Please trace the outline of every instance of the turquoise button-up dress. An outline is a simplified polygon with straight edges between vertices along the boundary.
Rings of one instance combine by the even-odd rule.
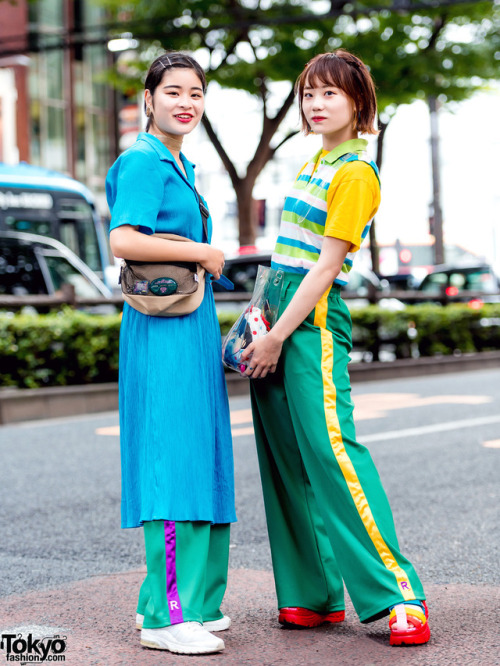
[[[147,520],[228,522],[235,522],[233,459],[228,400],[221,357],[221,341],[211,285],[207,283],[203,303],[190,315],[166,318],[141,314],[125,303],[120,335],[119,398],[122,486],[122,527],[137,527]],[[179,234],[198,242],[203,240],[202,220],[194,187],[194,165],[180,153],[188,178],[182,173],[169,150],[156,137],[141,132],[135,144],[121,155],[109,171],[106,182],[106,193],[112,217],[110,229],[129,224],[148,234],[158,232]],[[209,218],[208,231],[210,241],[212,226]]]

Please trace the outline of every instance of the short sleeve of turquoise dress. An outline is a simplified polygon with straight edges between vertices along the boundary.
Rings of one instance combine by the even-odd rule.
[[[197,310],[189,315],[165,318],[143,315],[125,303],[120,334],[119,391],[121,462],[122,476],[122,527],[137,527],[151,520],[185,521],[207,521],[214,524],[235,522],[233,463],[229,408],[221,356],[221,339],[211,286],[207,285],[203,302]],[[159,232],[180,234],[199,242],[203,241],[203,224],[194,187],[194,166],[181,154],[188,178],[184,176],[167,148],[153,136],[141,132],[135,144],[119,157],[108,173],[106,191],[112,218],[110,229],[129,224],[148,234]],[[211,237],[211,219],[207,229]]]

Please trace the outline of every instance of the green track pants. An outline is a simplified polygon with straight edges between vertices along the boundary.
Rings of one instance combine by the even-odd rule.
[[[390,507],[378,473],[367,448],[356,441],[350,383],[347,367],[351,345],[351,319],[338,287],[332,287],[321,299],[311,314],[285,342],[276,373],[251,382],[252,408],[278,601],[278,607],[303,607],[322,613],[344,609],[343,582],[362,622],[369,622],[386,615],[389,607],[397,603],[425,598],[421,583],[411,564],[400,552]],[[290,301],[303,277],[286,273],[281,297],[280,315]]]
[[[230,528],[229,524],[220,524],[212,525],[207,522],[179,522],[156,520],[143,523],[146,552],[147,574],[140,591],[137,612],[144,615],[144,628],[158,628],[188,621],[204,622],[219,619],[223,616],[220,607],[225,591],[227,582]]]

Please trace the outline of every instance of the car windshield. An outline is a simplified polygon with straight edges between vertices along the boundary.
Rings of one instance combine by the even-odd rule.
[[[466,290],[470,290],[492,292],[496,291],[496,286],[494,277],[490,271],[486,268],[461,274],[459,273],[454,273],[450,275],[450,285],[455,286],[460,289]]]
[[[38,218],[31,214],[30,216],[26,215],[10,215],[6,216],[5,221],[7,227],[12,230],[15,231],[27,232],[44,236],[52,236],[52,225],[49,219]]]
[[[56,292],[60,290],[63,284],[69,284],[74,287],[76,296],[80,298],[97,298],[103,296],[96,286],[63,256],[56,252],[44,251],[43,253],[54,289]]]
[[[464,291],[480,291],[490,293],[497,292],[497,284],[494,276],[488,267],[480,267],[476,269],[467,269],[431,274],[426,277],[422,283],[421,290],[427,293],[439,294],[443,288],[451,287],[458,293]]]
[[[83,200],[71,199],[60,201],[60,209],[59,216],[61,224],[60,231],[61,237],[61,241],[83,260],[91,269],[98,272],[102,270],[101,260],[99,254],[99,246],[91,208],[87,202]]]
[[[32,246],[12,244],[4,239],[0,239],[0,294],[23,296],[29,294],[46,294],[47,291],[41,268]]]
[[[5,222],[9,230],[27,232],[58,239],[79,257],[93,270],[97,272],[102,271],[102,264],[99,252],[99,243],[93,217],[92,207],[84,200],[79,198],[69,198],[60,200],[57,222],[52,220],[43,212],[33,210],[25,211],[21,214],[10,214],[6,216]]]

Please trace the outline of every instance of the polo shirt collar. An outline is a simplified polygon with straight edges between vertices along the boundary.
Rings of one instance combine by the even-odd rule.
[[[172,154],[164,144],[156,137],[146,132],[142,132],[138,134],[137,140],[142,140],[149,144],[155,151],[157,153],[160,160],[170,162],[176,165],[175,159]],[[189,164],[194,170],[195,164],[189,161],[181,151],[180,155],[183,162]]]
[[[348,153],[360,153],[366,151],[368,145],[368,141],[364,139],[353,139],[344,142],[328,153],[321,161],[331,164],[335,163],[339,158]]]

